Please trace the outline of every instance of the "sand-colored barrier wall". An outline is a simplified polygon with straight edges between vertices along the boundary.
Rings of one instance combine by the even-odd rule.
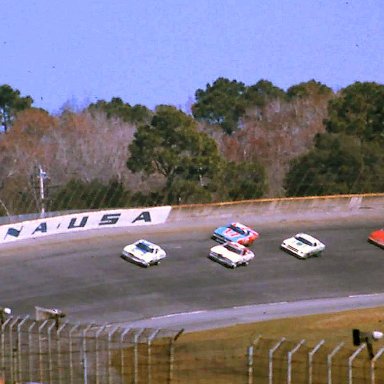
[[[220,219],[225,220],[234,220],[238,218],[248,217],[262,221],[277,221],[290,218],[297,219],[310,219],[359,215],[382,215],[384,223],[384,194],[371,194],[367,195],[353,195],[295,198],[265,199],[241,201],[228,203],[202,204],[173,206],[170,214],[166,223],[176,223],[186,221],[200,222]]]

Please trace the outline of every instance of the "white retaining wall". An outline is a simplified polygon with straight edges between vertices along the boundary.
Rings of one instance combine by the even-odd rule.
[[[100,228],[108,228],[127,227],[149,225],[153,225],[165,223],[171,210],[171,206],[158,207],[137,209],[103,210],[105,211],[76,213],[72,214],[35,220],[25,221],[13,224],[4,225],[0,226],[0,243],[6,243],[18,240],[25,240],[44,236],[62,234],[95,229]]]
[[[20,222],[0,226],[0,244],[20,240],[87,230],[102,228],[127,227],[131,226],[165,224],[181,225],[182,224],[197,225],[201,223],[212,221],[247,220],[266,222],[275,222],[291,219],[302,219],[313,220],[327,218],[352,217],[357,215],[382,217],[384,222],[384,194],[371,194],[369,195],[353,195],[298,198],[264,199],[212,204],[202,204],[131,209],[106,210],[95,212],[76,213],[60,216]]]

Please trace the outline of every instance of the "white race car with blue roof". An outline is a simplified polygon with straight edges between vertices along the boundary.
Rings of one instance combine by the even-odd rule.
[[[312,236],[305,233],[299,233],[294,236],[284,240],[281,245],[281,248],[287,252],[301,259],[305,259],[309,257],[316,256],[320,256],[325,249],[325,245],[319,240]]]
[[[161,260],[166,257],[166,252],[159,246],[145,239],[141,239],[124,247],[121,257],[136,264],[146,267],[159,264]]]

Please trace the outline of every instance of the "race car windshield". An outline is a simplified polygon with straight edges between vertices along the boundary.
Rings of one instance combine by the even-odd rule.
[[[297,238],[295,239],[307,245],[312,246],[313,246],[313,243],[306,239],[302,237],[298,236],[294,237]]]
[[[150,246],[149,246],[146,244],[142,242],[140,242],[137,244],[137,248],[138,248],[146,252],[151,252],[152,254],[153,250]]]
[[[244,235],[247,233],[242,229],[233,225],[230,225],[229,228],[235,231],[240,234]]]
[[[227,244],[226,243],[225,248],[232,252],[240,255],[241,253],[242,255],[242,250],[238,248],[231,246],[233,245]]]

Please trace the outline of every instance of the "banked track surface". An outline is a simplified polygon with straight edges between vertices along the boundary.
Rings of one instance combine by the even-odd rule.
[[[0,305],[12,307],[14,315],[34,315],[34,306],[59,308],[65,312],[69,322],[113,323],[117,325],[196,329],[227,325],[234,322],[244,322],[256,319],[255,315],[288,316],[302,313],[305,306],[312,312],[321,311],[336,311],[340,308],[364,305],[371,306],[382,305],[383,279],[384,250],[367,243],[367,234],[383,225],[382,217],[359,217],[328,220],[284,221],[276,223],[258,223],[247,220],[245,224],[254,225],[261,237],[251,246],[257,256],[248,266],[230,270],[207,259],[209,248],[215,244],[210,238],[211,231],[222,222],[179,226],[169,225],[113,230],[99,230],[11,244],[0,248]],[[144,237],[166,248],[168,256],[160,265],[146,269],[121,260],[120,255],[123,245]],[[311,233],[325,242],[327,249],[321,257],[301,261],[281,251],[279,247],[281,240],[299,231]],[[347,300],[348,304],[339,297],[359,297]],[[366,302],[365,297],[374,299]],[[289,303],[284,307],[280,303]]]

